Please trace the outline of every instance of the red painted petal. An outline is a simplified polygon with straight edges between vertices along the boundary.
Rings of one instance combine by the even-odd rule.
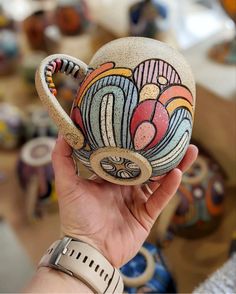
[[[155,127],[152,123],[148,122],[144,121],[146,122],[141,123],[137,129],[135,133],[134,140],[134,145],[136,150],[141,150],[148,146],[153,139],[156,133],[156,131]]]
[[[131,135],[133,139],[136,131],[136,130],[140,124],[144,121],[150,121],[150,117],[151,117],[154,111],[155,103],[156,105],[156,100],[145,100],[139,104],[135,110],[131,120],[130,131],[131,129]]]
[[[71,118],[73,121],[74,122],[80,127],[84,134],[85,136],[85,131],[83,122],[81,112],[79,108],[77,107],[76,107],[72,110],[71,117]]]
[[[148,147],[149,148],[151,148],[158,144],[162,139],[167,131],[169,124],[169,117],[168,113],[166,109],[161,103],[157,102],[156,104],[155,111],[152,121],[155,126],[157,130],[157,133],[154,139]]]
[[[146,150],[151,148],[157,145],[161,140],[164,136],[168,128],[169,124],[169,116],[167,111],[165,107],[160,103],[155,100],[146,100],[141,102],[138,106],[134,112],[131,122],[131,126],[130,128],[131,134],[134,144],[136,150],[140,150],[142,149]]]

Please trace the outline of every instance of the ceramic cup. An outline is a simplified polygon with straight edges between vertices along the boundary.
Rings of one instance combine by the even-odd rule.
[[[125,289],[124,287],[125,293],[176,293],[176,288],[175,283],[171,274],[168,269],[163,256],[159,248],[150,243],[145,242],[139,251],[137,255],[120,269],[124,283]]]
[[[56,203],[56,197],[54,185],[54,174],[52,165],[51,160],[51,155],[53,148],[55,144],[55,139],[48,137],[41,137],[39,138],[33,139],[24,144],[22,148],[20,153],[20,157],[17,166],[17,171],[19,182],[22,188],[25,192],[26,210],[27,215],[30,220],[32,217],[42,215],[45,208]]]
[[[111,182],[123,185],[134,185],[144,183],[168,172],[178,165],[182,159],[188,147],[192,129],[195,100],[195,84],[191,70],[181,54],[167,45],[158,41],[146,38],[136,37],[129,37],[115,40],[107,44],[98,50],[88,65],[73,57],[64,54],[50,56],[43,60],[36,74],[36,87],[42,102],[46,105],[51,116],[66,140],[74,149],[73,154],[74,160],[79,160],[91,170],[101,177]],[[70,118],[65,112],[56,99],[57,92],[53,80],[53,75],[58,72],[63,72],[78,80],[78,93],[73,104]]]
[[[58,6],[56,10],[55,15],[56,22],[61,32],[65,35],[75,35],[81,33],[85,32],[84,31],[87,27],[89,23],[88,8],[86,2],[87,1],[79,0],[59,0],[58,2]]]
[[[155,0],[143,0],[132,5],[129,10],[130,36],[140,36],[152,38],[156,38],[160,40],[160,32],[166,31],[167,25],[167,21],[168,11],[165,5],[162,4]]]

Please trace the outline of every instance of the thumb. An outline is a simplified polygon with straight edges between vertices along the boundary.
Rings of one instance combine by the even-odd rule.
[[[150,197],[146,203],[146,209],[148,213],[154,221],[155,221],[158,216],[165,207],[169,201],[175,194],[180,184],[182,176],[182,172],[177,168],[173,170],[164,177],[161,184],[157,189]]]
[[[67,187],[70,187],[72,183],[75,183],[75,177],[77,178],[75,165],[73,160],[71,156],[72,152],[72,149],[67,143],[62,136],[59,136],[55,145],[54,149],[52,153],[52,162],[54,170],[56,185],[59,189],[67,189]]]

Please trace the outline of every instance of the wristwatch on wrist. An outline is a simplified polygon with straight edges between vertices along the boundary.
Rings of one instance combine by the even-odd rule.
[[[55,241],[49,248],[46,253],[42,258],[38,266],[50,267],[59,270],[79,279],[83,282],[96,293],[115,293],[119,294],[123,292],[123,281],[118,269],[114,268],[106,258],[96,249],[90,245],[81,241],[66,236],[61,240]]]

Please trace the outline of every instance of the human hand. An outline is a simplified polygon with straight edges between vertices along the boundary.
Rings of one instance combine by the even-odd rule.
[[[119,268],[130,260],[138,251],[147,237],[156,219],[161,212],[175,193],[181,181],[182,173],[191,166],[197,157],[198,149],[193,145],[189,146],[185,156],[179,166],[170,172],[158,182],[150,183],[149,186],[153,193],[148,192],[145,186],[124,186],[113,184],[104,180],[95,181],[84,179],[76,175],[74,163],[71,157],[72,150],[62,137],[58,138],[52,157],[55,174],[55,181],[59,204],[61,224],[63,234],[79,239],[97,248],[115,267]]]

